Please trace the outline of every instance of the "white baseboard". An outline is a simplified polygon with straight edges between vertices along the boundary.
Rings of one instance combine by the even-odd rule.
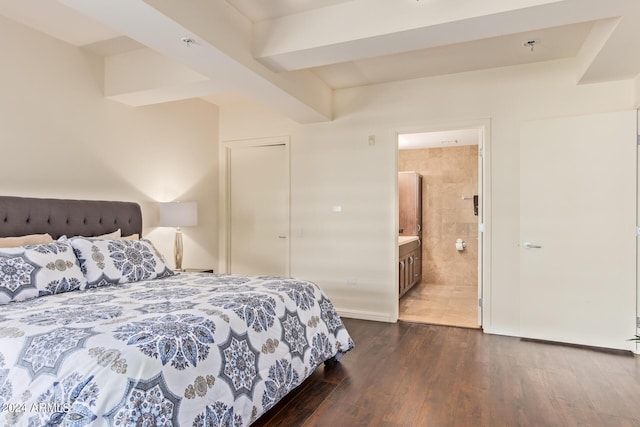
[[[377,321],[381,322],[394,323],[389,313],[379,312],[373,312],[353,310],[345,310],[336,308],[337,313],[342,317],[363,320]]]
[[[515,337],[519,338],[519,337],[518,333],[512,330],[507,330],[503,329],[486,327],[483,324],[483,332],[489,334],[506,336]]]
[[[598,346],[591,346],[587,344],[573,343],[568,341],[554,340],[546,340],[543,338],[534,338],[523,336],[513,331],[494,329],[483,329],[484,332],[488,334],[507,336],[519,339],[528,339],[552,342],[556,342],[560,344],[566,344],[580,346],[591,347],[598,348]],[[599,347],[605,349],[629,351],[636,355],[640,355],[640,345],[636,344],[633,348],[623,347]]]

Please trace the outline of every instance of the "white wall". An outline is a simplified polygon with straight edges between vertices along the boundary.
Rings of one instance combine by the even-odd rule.
[[[0,17],[0,51],[3,55],[0,70],[0,157],[0,195],[118,200],[136,201],[142,205],[145,224],[144,234],[156,244],[159,250],[172,260],[173,229],[154,229],[157,218],[156,201],[168,201],[177,199],[198,201],[200,217],[199,227],[185,228],[185,267],[213,267],[217,261],[217,162],[218,108],[200,100],[170,103],[147,107],[133,108],[103,98],[103,59]]]
[[[396,215],[395,186],[396,158],[395,131],[486,119],[491,121],[490,157],[491,198],[490,267],[491,277],[485,288],[485,331],[517,335],[519,327],[518,303],[519,299],[519,132],[522,121],[546,117],[568,116],[633,108],[635,93],[633,80],[580,86],[575,85],[575,64],[570,59],[525,66],[519,66],[336,91],[334,100],[336,117],[332,122],[310,125],[297,125],[270,111],[249,103],[222,107],[220,113],[220,140],[229,140],[290,134],[292,143],[292,275],[315,281],[326,290],[342,313],[366,318],[393,319],[398,314],[394,288],[396,263],[395,258]],[[343,214],[330,212],[333,205],[343,205]],[[368,146],[368,135],[376,135],[376,145]],[[345,284],[351,278],[357,278],[356,286]]]

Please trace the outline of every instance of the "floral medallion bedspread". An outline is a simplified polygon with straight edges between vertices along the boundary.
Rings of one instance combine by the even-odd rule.
[[[303,381],[320,364],[333,357],[339,358],[354,345],[332,304],[315,284],[294,279],[185,273],[162,279],[63,293],[0,306],[0,425],[39,426],[51,425],[80,426],[247,426]]]

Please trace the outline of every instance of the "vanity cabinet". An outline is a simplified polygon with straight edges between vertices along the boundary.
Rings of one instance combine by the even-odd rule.
[[[399,296],[403,295],[421,280],[422,268],[421,252],[422,222],[422,176],[416,172],[398,172],[399,214]]]
[[[400,297],[420,281],[422,271],[421,270],[421,253],[420,240],[416,239],[399,245],[399,295]]]

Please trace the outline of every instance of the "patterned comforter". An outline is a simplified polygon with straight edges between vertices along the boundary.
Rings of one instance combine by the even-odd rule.
[[[353,342],[331,303],[315,284],[291,279],[186,273],[162,279],[63,293],[0,306],[0,425],[41,426],[47,425],[90,426],[245,426],[250,424],[310,375],[318,365],[333,357],[339,358],[353,347]]]

